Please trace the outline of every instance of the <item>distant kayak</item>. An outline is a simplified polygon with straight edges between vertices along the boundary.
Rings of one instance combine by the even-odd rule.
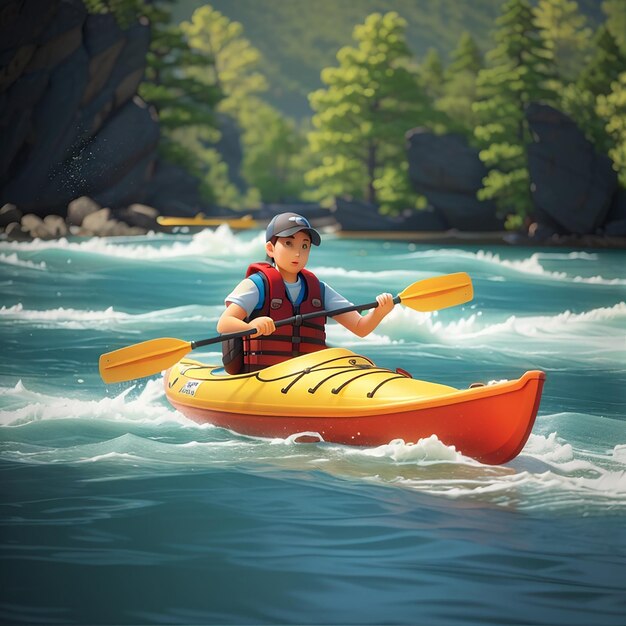
[[[177,410],[196,422],[213,424],[244,435],[282,439],[303,432],[298,441],[323,441],[356,446],[379,446],[398,438],[413,444],[434,434],[445,444],[454,446],[461,453],[487,464],[501,464],[510,461],[521,451],[529,437],[538,411],[545,375],[542,371],[529,371],[516,380],[476,386],[461,390],[450,386],[413,379],[408,372],[377,367],[371,360],[342,348],[330,348],[292,359],[257,372],[230,376],[221,368],[184,358],[165,373],[165,389],[168,400]]]

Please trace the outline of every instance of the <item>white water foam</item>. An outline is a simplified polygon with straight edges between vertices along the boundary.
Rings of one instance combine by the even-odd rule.
[[[163,383],[162,379],[147,381],[138,397],[128,398],[135,386],[126,389],[113,398],[106,397],[95,400],[87,400],[44,394],[28,390],[20,380],[14,387],[0,388],[0,397],[4,397],[3,404],[4,408],[0,411],[0,426],[22,426],[36,421],[67,419],[90,419],[155,424],[174,421],[180,424],[189,425],[190,421],[178,412],[168,408],[160,401],[164,396]]]
[[[0,263],[2,263],[22,268],[35,270],[40,271],[46,271],[47,267],[46,263],[42,261],[38,263],[27,260],[23,260],[18,257],[17,253],[10,254],[0,254]]]
[[[546,253],[540,252],[531,254],[527,259],[511,260],[501,258],[499,254],[489,251],[481,250],[474,252],[453,249],[447,250],[437,250],[414,252],[397,258],[410,259],[443,258],[449,261],[457,257],[473,263],[501,271],[503,270],[527,276],[564,282],[609,285],[626,285],[626,279],[618,278],[605,278],[601,276],[584,277],[580,276],[572,276],[564,272],[546,270],[541,263],[540,260],[596,260],[597,256],[581,252],[574,252],[567,254]]]
[[[215,324],[224,307],[219,306],[191,305],[159,310],[148,313],[133,314],[117,311],[112,307],[102,310],[81,310],[62,307],[44,310],[25,309],[21,302],[11,306],[1,306],[0,311],[0,320],[19,322],[32,323],[48,328],[67,328],[79,330],[88,330],[121,329],[125,326],[138,325],[144,332],[149,324],[159,326],[166,322],[170,322],[182,325],[190,323]]]
[[[38,252],[50,250],[58,250],[92,254],[129,260],[152,261],[170,261],[177,258],[187,258],[192,257],[200,263],[205,259],[225,258],[224,264],[228,264],[232,257],[263,256],[265,239],[263,232],[251,240],[245,240],[235,235],[226,224],[213,230],[206,229],[195,234],[185,241],[162,234],[152,234],[130,239],[103,238],[93,237],[83,241],[69,241],[64,238],[56,240],[35,240],[28,242],[0,242],[0,250],[8,250],[14,252]]]

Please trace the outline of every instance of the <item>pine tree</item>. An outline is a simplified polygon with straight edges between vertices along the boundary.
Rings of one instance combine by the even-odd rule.
[[[430,48],[427,53],[419,69],[421,83],[428,97],[433,100],[441,96],[443,92],[444,80],[444,70],[441,58],[438,52],[434,48]]]
[[[621,51],[622,55],[626,56],[626,2],[623,0],[604,0],[602,3],[602,8],[607,18],[606,23],[607,27],[613,36]]]
[[[357,47],[344,47],[337,54],[339,66],[323,69],[321,77],[326,87],[311,94],[309,98],[314,112],[313,122],[314,130],[308,135],[312,152],[318,160],[318,166],[307,172],[306,181],[318,191],[319,199],[329,200],[334,196],[347,195],[376,204],[380,197],[390,197],[386,187],[396,181],[407,169],[404,142],[404,135],[408,129],[418,124],[427,122],[432,112],[425,94],[419,85],[417,73],[409,68],[411,53],[405,41],[406,22],[395,11],[383,15],[376,13],[369,16],[364,23],[355,27],[353,37],[357,43]],[[384,208],[415,206],[416,196],[407,190],[408,195],[398,198]]]
[[[623,55],[606,23],[599,28],[593,40],[594,53],[583,70],[578,81],[578,86],[583,90],[587,90],[596,96],[602,94],[609,94],[612,84],[626,68],[626,56]]]
[[[490,170],[478,195],[479,199],[493,199],[502,214],[509,215],[508,226],[513,228],[522,224],[523,218],[532,212],[532,203],[527,165],[526,147],[531,140],[524,112],[527,105],[534,101],[554,102],[556,96],[546,85],[554,79],[549,62],[550,55],[543,44],[533,20],[533,11],[527,0],[508,0],[503,7],[503,12],[496,22],[498,28],[495,34],[496,47],[486,55],[491,65],[479,72],[477,88],[479,100],[473,106],[480,122],[475,131],[476,139],[483,148],[480,153],[480,158]]]
[[[587,21],[585,16],[579,12],[578,3],[574,0],[539,0],[535,13],[535,21],[547,49],[551,51],[554,61],[557,77],[562,84],[569,84],[576,79],[590,52],[592,32],[587,26]]]
[[[212,68],[213,61],[211,57],[191,50],[180,28],[172,23],[171,12],[156,3],[144,6],[144,12],[151,24],[151,39],[145,77],[138,91],[139,95],[155,109],[158,114],[161,131],[160,153],[169,161],[181,165],[197,176],[201,176],[202,166],[181,139],[179,130],[190,128],[199,134],[210,135],[215,132],[216,123],[214,111],[222,95],[217,85],[197,80],[189,72],[194,68]]]
[[[613,161],[614,167],[618,173],[620,185],[626,189],[626,72],[624,71],[612,85],[611,91],[607,96],[599,95],[598,100],[598,112],[606,121],[606,130],[612,139],[614,145],[609,151],[609,155]]]
[[[451,78],[464,72],[468,72],[476,75],[483,66],[483,62],[482,55],[475,41],[469,32],[465,31],[460,38],[456,49],[450,55],[451,61],[446,71],[447,78]]]
[[[241,133],[241,142],[244,156],[240,173],[249,187],[246,196],[238,196],[225,175],[214,181],[220,183],[218,198],[222,203],[237,207],[249,206],[258,203],[259,199],[270,202],[297,196],[304,187],[302,166],[298,162],[304,139],[297,134],[296,126],[275,109],[260,99],[261,94],[267,90],[267,81],[258,68],[262,57],[244,35],[242,24],[231,20],[208,5],[195,10],[190,22],[184,22],[181,27],[193,49],[212,56],[214,62],[212,75],[194,69],[193,75],[202,80],[214,81],[225,94],[217,109],[218,113],[232,117]],[[219,156],[213,149],[211,158],[217,162]],[[227,171],[227,164],[221,164],[219,172]],[[206,145],[203,150],[212,151]]]
[[[449,120],[448,130],[460,132],[472,140],[476,123],[476,117],[473,111],[472,106],[476,98],[476,82],[479,71],[483,65],[482,56],[474,40],[469,33],[465,32],[461,37],[456,49],[451,53],[451,63],[446,69],[442,95],[436,102],[436,108],[446,114]]]

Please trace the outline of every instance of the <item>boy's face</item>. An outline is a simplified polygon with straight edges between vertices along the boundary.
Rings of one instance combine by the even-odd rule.
[[[269,256],[273,258],[277,268],[292,273],[296,273],[303,269],[308,261],[310,251],[311,243],[310,235],[305,231],[300,231],[289,237],[279,237],[274,245],[270,242],[266,242],[266,250]]]

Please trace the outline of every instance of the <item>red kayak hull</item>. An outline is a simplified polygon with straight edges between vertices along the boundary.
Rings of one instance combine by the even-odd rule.
[[[298,441],[319,441],[358,446],[377,446],[386,444],[395,439],[401,439],[408,443],[415,443],[434,434],[443,443],[454,447],[463,454],[487,464],[501,464],[509,461],[519,454],[529,437],[538,411],[545,375],[542,371],[529,371],[513,384],[504,384],[502,393],[498,393],[496,385],[468,390],[456,397],[436,402],[416,403],[414,408],[385,414],[314,416],[264,415],[239,411],[233,412],[187,405],[168,397],[171,404],[188,418],[200,423],[208,423],[245,435],[268,438],[284,438],[299,433],[318,433],[319,437],[308,435],[300,437]]]

